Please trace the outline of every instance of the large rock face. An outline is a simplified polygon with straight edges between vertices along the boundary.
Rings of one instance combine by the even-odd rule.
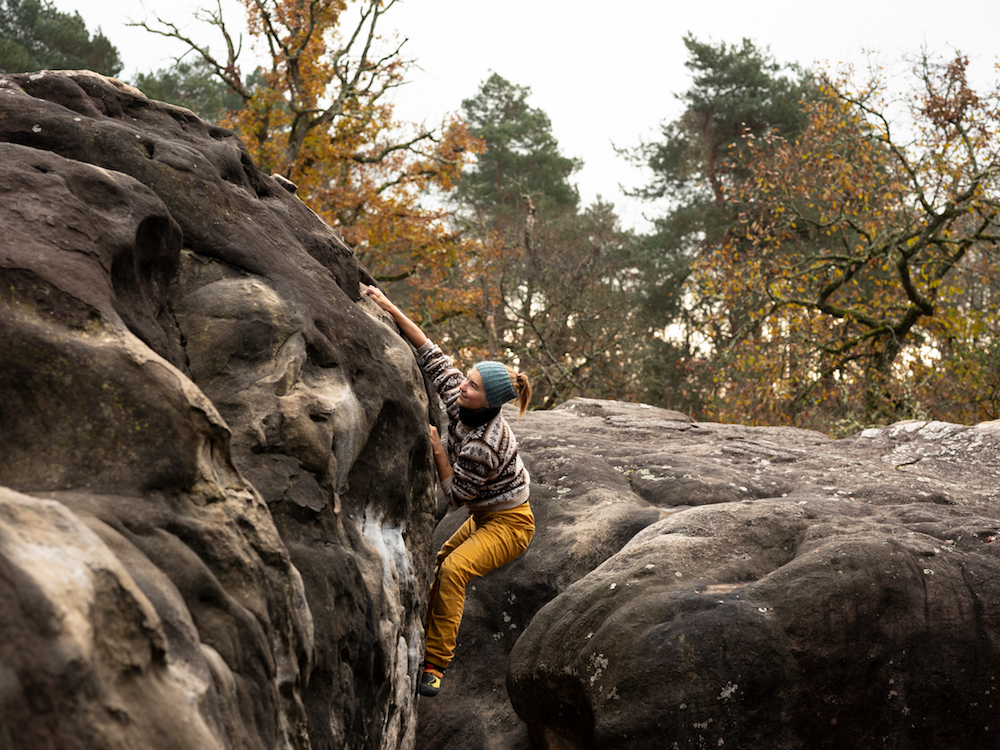
[[[412,745],[415,732],[414,682],[421,650],[434,505],[426,389],[409,349],[359,292],[371,279],[346,245],[283,184],[259,172],[234,134],[205,124],[188,111],[154,102],[116,81],[83,72],[0,76],[0,571],[5,604],[0,618],[0,748],[394,748]]]
[[[532,503],[540,529],[523,557],[475,583],[460,634],[460,646],[439,697],[420,705],[419,748],[559,749],[832,748],[994,748],[1000,713],[1000,514],[997,503],[1000,456],[1000,422],[970,427],[916,421],[873,430],[840,442],[803,430],[694,423],[681,414],[634,405],[576,399],[556,409],[511,420],[533,479]],[[461,511],[444,520],[436,542],[461,520]]]

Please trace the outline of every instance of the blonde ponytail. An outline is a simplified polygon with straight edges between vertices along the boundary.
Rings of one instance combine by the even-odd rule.
[[[521,372],[518,372],[507,366],[507,370],[511,380],[511,384],[517,394],[516,401],[519,411],[519,417],[523,415],[527,409],[531,394],[531,386],[527,375]]]

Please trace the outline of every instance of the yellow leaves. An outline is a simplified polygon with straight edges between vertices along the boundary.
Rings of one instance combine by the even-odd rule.
[[[1000,222],[986,197],[998,195],[997,176],[976,165],[1000,163],[1000,145],[995,140],[1000,120],[1000,95],[993,93],[987,113],[982,100],[953,87],[946,98],[928,101],[935,109],[913,128],[923,140],[905,147],[891,140],[892,133],[875,107],[881,96],[877,86],[856,94],[827,86],[828,97],[808,105],[809,124],[797,141],[771,150],[756,147],[747,154],[748,179],[740,188],[742,218],[728,245],[696,261],[689,288],[697,306],[712,308],[705,321],[728,333],[724,370],[716,390],[726,395],[716,415],[724,421],[811,424],[821,428],[831,413],[848,413],[856,404],[872,404],[872,419],[890,419],[908,415],[899,404],[919,403],[943,419],[1000,412],[1000,329],[985,332],[986,320],[995,320],[995,300],[1000,297],[1000,258],[995,244],[978,238],[980,230],[997,237]],[[969,405],[982,384],[991,395],[988,408]],[[957,139],[952,132],[962,117],[967,137]],[[930,71],[928,85],[939,85]]]

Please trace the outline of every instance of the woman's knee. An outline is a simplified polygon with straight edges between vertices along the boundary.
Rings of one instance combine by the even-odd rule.
[[[517,550],[517,556],[523,553],[529,546],[534,536],[535,532],[534,526],[529,526],[521,531],[517,538],[515,543]]]
[[[464,587],[471,578],[473,577],[464,566],[460,564],[457,558],[450,556],[443,559],[440,563],[437,570],[437,576],[439,585],[458,585]]]

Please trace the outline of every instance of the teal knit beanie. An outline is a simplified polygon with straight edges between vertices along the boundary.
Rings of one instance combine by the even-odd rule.
[[[504,364],[494,361],[483,361],[474,366],[479,372],[483,382],[485,396],[488,408],[498,408],[504,404],[516,398],[517,394],[511,383],[509,372]]]

